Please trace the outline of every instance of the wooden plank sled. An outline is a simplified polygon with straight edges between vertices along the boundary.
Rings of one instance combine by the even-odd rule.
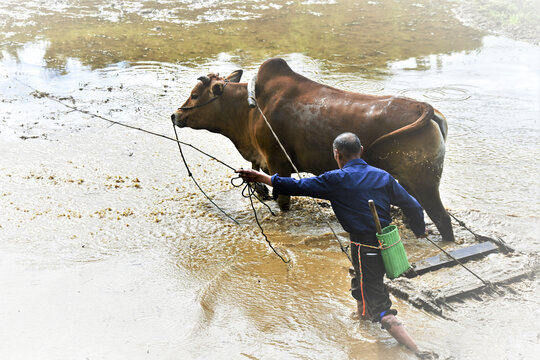
[[[482,283],[476,282],[460,284],[444,289],[428,289],[425,285],[406,278],[399,278],[392,280],[387,280],[386,283],[389,292],[395,296],[409,302],[416,307],[420,308],[438,315],[442,315],[444,309],[452,309],[449,303],[464,298],[473,294],[481,294],[482,292],[492,290]],[[520,269],[511,273],[504,274],[498,273],[488,277],[487,280],[494,286],[505,285],[534,275],[534,270],[529,268]]]
[[[474,294],[478,294],[484,291],[491,291],[493,290],[498,291],[493,286],[506,285],[518,281],[526,277],[532,277],[534,273],[533,269],[529,268],[520,269],[508,271],[508,269],[499,272],[495,272],[488,276],[484,275],[484,279],[489,282],[491,286],[477,282],[473,282],[465,284],[456,284],[450,287],[440,290],[438,294],[434,298],[434,302],[440,304],[450,301],[455,301]]]
[[[385,283],[390,293],[399,298],[407,301],[416,307],[447,319],[446,310],[453,310],[452,303],[470,297],[481,299],[481,295],[495,292],[499,296],[507,290],[511,292],[511,288],[501,286],[527,278],[534,277],[538,270],[538,264],[527,255],[513,256],[509,257],[502,255],[505,263],[501,263],[499,258],[492,260],[497,262],[488,267],[490,272],[483,272],[481,277],[489,283],[489,286],[473,278],[464,278],[459,282],[453,282],[446,287],[435,289],[430,286],[436,285],[433,277],[426,282],[425,278],[421,276],[410,278],[401,277],[393,280],[386,279]],[[452,276],[448,272],[454,269],[440,269],[443,273],[436,275],[445,277]]]
[[[409,278],[411,278],[432,271],[437,270],[443,267],[453,266],[457,264],[455,260],[452,259],[442,252],[441,254],[422,260],[412,264],[413,271],[407,271],[404,275]],[[488,255],[499,250],[500,248],[491,242],[483,242],[467,247],[448,251],[451,255],[461,262],[463,263],[467,261]]]

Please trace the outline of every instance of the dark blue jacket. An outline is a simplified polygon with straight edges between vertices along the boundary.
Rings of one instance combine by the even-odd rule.
[[[319,176],[297,180],[289,177],[280,177],[276,174],[272,176],[273,193],[276,198],[278,194],[306,196],[330,200],[334,213],[346,232],[357,234],[368,234],[376,232],[375,224],[367,201],[372,199],[375,203],[382,227],[388,226],[391,221],[390,204],[400,207],[410,220],[411,228],[416,235],[422,235],[425,230],[423,211],[419,204],[390,174],[385,171],[369,165],[362,159],[353,159],[345,164],[342,169],[329,171]]]

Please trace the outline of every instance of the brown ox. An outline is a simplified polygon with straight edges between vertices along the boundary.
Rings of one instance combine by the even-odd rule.
[[[443,168],[447,127],[445,118],[428,104],[403,97],[366,95],[341,90],[315,82],[294,72],[283,59],[269,59],[260,66],[255,87],[257,101],[295,165],[301,171],[317,174],[336,168],[332,150],[333,139],[341,133],[349,131],[358,134],[365,149],[363,157],[370,164],[386,170],[396,178],[420,203],[439,230],[444,240],[454,240],[450,219],[441,202],[438,188]],[[190,98],[171,116],[175,126],[203,129],[222,134],[230,139],[244,158],[252,163],[253,168],[261,169],[270,174],[277,173],[282,176],[290,176],[293,170],[257,109],[248,107],[247,83],[239,83],[243,70],[237,70],[225,79],[213,74],[199,78],[200,82],[192,90]],[[280,197],[278,201],[282,209],[288,208],[289,197]]]

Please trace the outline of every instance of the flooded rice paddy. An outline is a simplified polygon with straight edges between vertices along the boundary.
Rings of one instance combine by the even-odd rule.
[[[115,125],[65,106],[72,107],[171,137],[170,113],[185,101],[198,76],[213,72],[227,74],[241,67],[246,82],[267,57],[283,56],[294,70],[327,85],[370,94],[397,94],[429,102],[448,118],[449,134],[441,192],[446,208],[479,233],[502,238],[520,253],[510,258],[496,253],[469,266],[481,275],[503,267],[535,267],[540,246],[538,179],[540,100],[540,55],[538,46],[477,31],[453,18],[455,2],[409,1],[115,1],[5,1],[0,4],[0,345],[1,359],[271,359],[415,359],[375,324],[359,322],[351,315],[356,306],[349,294],[348,262],[319,212],[308,199],[295,198],[290,212],[281,213],[272,201],[276,216],[256,204],[266,234],[280,252],[293,260],[288,266],[272,253],[256,225],[248,202],[230,182],[233,171],[189,148],[184,149],[193,174],[210,196],[241,224],[237,225],[217,211],[190,181],[173,141]],[[534,359],[540,348],[538,279],[526,279],[505,289],[502,295],[487,294],[452,304],[447,321],[393,297],[399,316],[419,345],[450,359]],[[204,131],[180,129],[179,137],[235,167],[250,166],[225,137]],[[463,269],[451,267],[417,280],[420,285],[435,289],[477,281]],[[402,234],[411,262],[439,253],[437,249],[402,226]],[[458,242],[467,245],[476,242],[471,234],[454,224]],[[346,238],[329,208],[323,209],[342,238]],[[448,249],[461,245],[440,243]]]

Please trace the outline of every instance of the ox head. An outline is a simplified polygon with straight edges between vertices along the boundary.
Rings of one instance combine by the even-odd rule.
[[[192,90],[190,96],[179,109],[170,116],[174,124],[179,127],[188,127],[196,129],[206,129],[210,131],[219,132],[219,123],[214,120],[220,116],[225,105],[221,98],[224,93],[229,82],[236,83],[240,81],[243,71],[237,69],[225,78],[221,77],[216,74],[210,74],[198,78],[199,81]]]

